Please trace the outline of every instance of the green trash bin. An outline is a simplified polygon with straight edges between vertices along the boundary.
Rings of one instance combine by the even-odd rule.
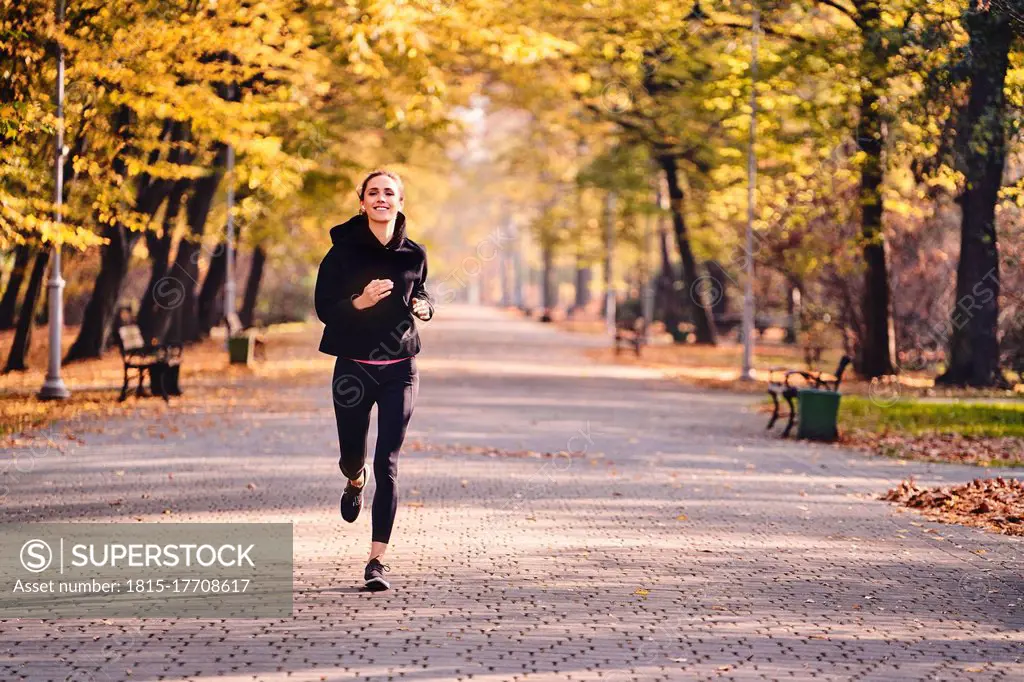
[[[229,360],[230,364],[238,364],[251,365],[253,362],[255,344],[249,335],[239,335],[228,338],[228,342]]]
[[[841,395],[837,392],[818,389],[800,389],[798,393],[798,417],[799,421],[797,437],[801,439],[807,439],[825,441],[834,441],[838,437],[837,420]]]

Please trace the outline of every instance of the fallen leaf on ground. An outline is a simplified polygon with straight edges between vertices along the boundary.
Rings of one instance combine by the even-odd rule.
[[[966,436],[954,433],[915,435],[896,433],[875,433],[858,429],[842,436],[842,445],[856,448],[891,457],[924,461],[961,463],[983,466],[1024,466],[1024,438],[1014,437],[988,437]]]
[[[405,443],[403,449],[414,452],[429,452],[433,454],[474,454],[495,457],[534,458],[565,458],[582,457],[583,453],[561,451],[557,452],[541,452],[530,450],[509,450],[504,448],[466,445],[457,443],[453,444],[444,444],[432,443],[419,439],[413,439]]]
[[[957,523],[978,527],[1008,535],[1024,536],[1024,480],[997,478],[977,479],[965,484],[932,488],[921,488],[911,478],[882,495],[881,499],[919,510],[929,518],[946,523]],[[935,532],[932,528],[924,532]]]

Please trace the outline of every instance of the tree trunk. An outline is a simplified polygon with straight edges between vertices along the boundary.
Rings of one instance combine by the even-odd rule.
[[[208,337],[212,328],[218,324],[224,317],[227,276],[227,241],[222,241],[218,245],[212,255],[199,295],[197,303],[199,326],[199,333],[202,338]],[[237,264],[237,245],[240,231],[236,229],[235,238],[235,245],[232,255]],[[248,191],[243,191],[236,194],[236,201],[241,201],[248,196]],[[237,297],[231,308],[237,310]],[[236,282],[238,278],[236,266],[234,277]]]
[[[197,302],[197,306],[199,325],[199,334],[202,339],[208,337],[212,329],[223,317],[223,297],[226,279],[227,257],[227,242],[220,242],[211,257],[200,291]]]
[[[523,309],[525,305],[524,294],[522,253],[521,251],[522,241],[517,226],[515,229],[515,247],[512,252],[511,256],[512,264],[512,304],[518,308]]]
[[[614,315],[616,300],[616,294],[614,284],[615,219],[615,207],[616,197],[613,191],[609,191],[605,199],[604,214],[604,244],[605,250],[603,263],[604,297],[601,313],[602,318],[607,320],[610,313]]]
[[[180,343],[198,340],[196,312],[195,286],[199,277],[198,266],[200,255],[200,245],[196,242],[183,238],[179,243],[174,264],[169,268],[169,275],[165,278],[167,297],[173,300],[174,305],[168,307],[170,314],[170,323],[166,338],[167,342]]]
[[[542,309],[546,314],[550,314],[557,304],[557,293],[556,284],[554,280],[554,247],[550,244],[544,244],[542,248],[542,280],[541,284],[542,294]]]
[[[676,293],[675,286],[677,279],[674,267],[671,259],[667,233],[664,226],[663,217],[659,216],[659,241],[661,260],[661,269],[657,281],[657,294],[660,299],[660,304],[655,306],[662,311],[661,317],[667,331],[673,339],[674,343],[684,343],[687,336],[680,331],[679,326],[681,319],[678,308],[678,297]]]
[[[201,246],[199,242],[204,232],[206,221],[212,206],[212,202],[223,176],[227,153],[226,146],[218,143],[214,166],[211,173],[194,181],[186,205],[186,214],[190,239],[181,239],[174,265],[171,269],[170,283],[182,302],[174,308],[174,317],[168,337],[178,342],[193,342],[201,339],[198,312],[198,302],[195,288],[198,282],[198,267]]]
[[[266,260],[266,252],[261,245],[256,245],[252,257],[252,261],[246,284],[243,303],[239,314],[242,325],[246,328],[253,327],[255,320],[255,310],[258,298],[258,294]]]
[[[575,298],[573,306],[573,311],[581,311],[589,305],[591,300],[591,291],[592,271],[590,265],[585,263],[582,254],[578,252],[575,277]]]
[[[998,323],[1000,286],[999,255],[995,217],[995,211],[1006,159],[1006,103],[1004,88],[1013,33],[1009,17],[995,4],[991,10],[980,11],[976,1],[965,21],[970,37],[970,65],[971,85],[962,145],[965,162],[965,189],[960,199],[962,207],[961,249],[957,275],[957,299],[953,310],[949,368],[938,380],[945,384],[986,387],[1004,384],[999,365]]]
[[[81,328],[64,362],[100,357],[107,347],[115,316],[116,307],[126,278],[132,253],[141,236],[140,232],[127,229],[122,223],[118,222],[105,228],[104,235],[110,242],[101,248],[101,267],[85,310]],[[135,211],[149,217],[154,216],[174,183],[164,180],[154,180],[147,174],[141,174],[138,180],[136,194]],[[119,115],[119,137],[127,142],[114,162],[115,171],[124,176],[127,172],[127,155],[132,153],[128,140],[128,115],[122,111]],[[175,125],[171,122],[165,122],[161,140],[167,141]],[[159,161],[159,148],[150,153],[149,164]]]
[[[712,285],[708,289],[712,297],[711,307],[712,313],[716,316],[724,316],[728,314],[730,309],[730,301],[727,283],[731,278],[719,262],[712,260],[708,260],[705,264],[708,274],[712,280]]]
[[[110,241],[101,248],[101,267],[94,284],[92,293],[86,307],[79,333],[67,354],[65,362],[100,357],[106,349],[115,314],[115,309],[127,274],[129,261],[140,233],[130,231],[119,223],[104,230],[104,237]]]
[[[21,244],[16,247],[15,254],[15,261],[3,297],[0,301],[0,331],[14,328],[18,297],[31,254],[29,247],[25,244]]]
[[[788,287],[787,304],[788,323],[785,332],[784,343],[792,345],[798,343],[802,306],[802,283],[798,278],[790,277],[787,280]]]
[[[36,254],[28,285],[18,318],[17,327],[4,372],[17,371],[23,371],[27,369],[26,360],[30,345],[34,314],[41,290],[49,259],[49,249],[41,248]]]
[[[855,304],[856,294],[851,289],[851,283],[846,277],[832,271],[831,280],[834,286],[833,292],[841,301],[840,317],[842,322],[844,354],[855,358],[857,353],[856,345],[863,336],[863,325],[858,313],[863,311]]]
[[[139,307],[138,324],[145,338],[164,339],[170,320],[169,311],[180,302],[180,290],[168,276],[169,260],[173,237],[184,198],[190,186],[189,180],[177,180],[169,192],[160,236],[150,232],[146,233],[147,246],[151,263],[151,275]],[[182,165],[190,163],[195,155],[183,143],[171,148],[169,161]],[[190,140],[190,128],[188,123],[177,123],[172,132],[172,141],[180,143]]]
[[[863,299],[861,304],[865,335],[860,340],[857,370],[866,379],[894,373],[891,327],[891,306],[884,233],[882,224],[883,212],[882,186],[884,178],[882,116],[880,109],[880,95],[886,91],[887,57],[883,41],[880,3],[876,0],[867,0],[859,6],[858,25],[862,35],[862,44],[860,57],[862,88],[857,135],[858,148],[863,155],[859,193],[865,274]]]
[[[195,342],[205,338],[218,319],[219,311],[216,305],[217,293],[223,286],[226,269],[226,253],[222,244],[213,255],[202,290],[198,296],[195,288],[198,283],[198,266],[201,253],[201,240],[214,197],[223,178],[227,160],[228,146],[218,142],[214,146],[215,152],[214,163],[210,173],[192,182],[192,191],[186,204],[186,215],[190,234],[193,240],[181,242],[175,264],[177,272],[178,281],[184,289],[183,303],[176,311],[173,329],[181,342]],[[228,101],[239,101],[241,91],[236,83],[217,83],[217,90],[220,97]],[[210,56],[214,60],[222,60],[235,64],[239,63],[238,59],[227,50]]]
[[[682,187],[679,182],[676,158],[669,154],[661,154],[657,158],[665,174],[667,182],[672,222],[682,263],[682,277],[683,289],[681,293],[685,306],[689,307],[696,330],[697,344],[717,345],[717,333],[711,312],[703,298],[703,291],[698,287],[697,267],[686,229],[683,210],[684,197]]]
[[[498,254],[499,283],[501,288],[501,292],[499,305],[502,307],[507,307],[511,305],[511,289],[509,273],[510,261],[509,255],[502,250]]]
[[[161,235],[150,232],[146,234],[147,247],[151,264],[151,274],[139,308],[137,323],[145,339],[161,338],[159,323],[162,317],[158,312],[162,304],[162,297],[157,295],[167,274],[169,267],[169,258],[172,242],[172,235],[166,231]],[[172,209],[169,205],[168,212]]]
[[[49,298],[50,292],[49,287],[44,287],[42,291],[43,300],[42,301],[42,305],[38,306],[34,320],[35,325],[40,326],[49,324]]]

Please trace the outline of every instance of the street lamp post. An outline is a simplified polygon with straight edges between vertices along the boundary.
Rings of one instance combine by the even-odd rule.
[[[609,190],[605,198],[605,247],[606,251],[605,258],[605,307],[606,327],[609,334],[614,337],[616,321],[616,291],[614,285],[615,224],[615,210],[617,198],[615,190]]]
[[[656,219],[655,213],[651,212],[646,215],[644,228],[642,252],[643,272],[642,313],[643,311],[645,342],[649,343],[651,339],[651,328],[653,321],[655,268],[652,261],[651,251],[653,240],[653,224]]]
[[[514,246],[512,253],[512,305],[521,311],[524,307],[523,286],[523,268],[522,260],[523,242],[516,217],[510,214],[509,219],[510,239]]]
[[[753,284],[754,278],[754,246],[753,225],[755,213],[756,155],[755,147],[756,139],[756,118],[757,110],[756,87],[758,68],[757,54],[760,28],[760,10],[755,0],[752,20],[751,79],[750,105],[751,111],[748,154],[748,210],[746,232],[746,268],[743,315],[743,336],[744,340],[741,379],[747,381],[753,380],[753,337],[755,320]]]
[[[55,189],[54,193],[55,211],[55,220],[58,229],[56,243],[52,246],[50,262],[50,277],[48,283],[49,321],[49,358],[47,375],[38,396],[41,400],[68,399],[70,394],[63,381],[61,375],[62,329],[63,321],[63,293],[65,282],[61,274],[61,257],[62,239],[59,231],[62,220],[63,186],[63,167],[67,151],[64,146],[64,54],[59,39],[56,43],[57,63],[57,77],[56,94],[57,114],[55,164]],[[62,25],[64,18],[64,0],[57,0],[57,22]]]
[[[498,248],[498,260],[500,279],[501,293],[500,306],[504,308],[510,307],[512,303],[512,299],[511,268],[512,264],[510,255],[507,250],[503,248]],[[504,237],[508,240],[511,236],[511,212],[508,200],[503,200],[500,205],[503,219]]]

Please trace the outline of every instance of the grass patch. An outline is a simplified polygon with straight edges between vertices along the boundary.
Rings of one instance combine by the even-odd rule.
[[[1024,438],[1024,404],[1007,403],[969,404],[922,401],[902,399],[889,406],[876,404],[869,399],[857,396],[843,396],[840,409],[839,422],[844,429],[860,428],[877,433],[900,432],[912,435],[943,433],[989,438],[1010,437]]]

